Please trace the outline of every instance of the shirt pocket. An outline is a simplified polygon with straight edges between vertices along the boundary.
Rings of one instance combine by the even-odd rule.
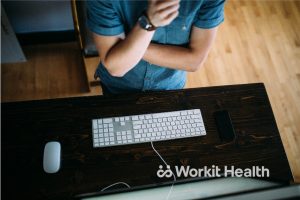
[[[192,24],[189,16],[183,15],[179,15],[167,26],[166,27],[166,42],[167,44],[178,45],[185,45],[189,42],[191,30],[191,26]]]
[[[164,27],[158,27],[152,39],[152,42],[161,44],[165,44],[166,42],[166,31]]]

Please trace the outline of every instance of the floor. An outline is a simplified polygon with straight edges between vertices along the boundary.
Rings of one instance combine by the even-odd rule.
[[[300,61],[300,1],[257,0],[249,1],[245,0],[241,1],[229,0],[225,8],[226,20],[220,27],[217,39],[203,68],[194,73],[189,73],[186,88],[258,82],[263,82],[266,87],[289,161],[295,180],[300,183]],[[68,96],[89,95],[94,95],[102,93],[100,87],[87,84],[87,79],[91,83],[94,70],[100,58],[86,58],[84,62],[87,68],[83,67],[77,45],[73,43],[31,47],[26,47],[24,51],[28,59],[28,63],[1,65],[2,101],[12,101],[19,100],[52,98]]]
[[[69,43],[28,46],[22,47],[28,62],[23,63],[9,64],[3,64],[1,67],[1,94],[2,92],[1,101],[13,101],[37,99],[45,99],[81,95],[89,92],[89,88],[81,55],[77,42],[71,42]]]

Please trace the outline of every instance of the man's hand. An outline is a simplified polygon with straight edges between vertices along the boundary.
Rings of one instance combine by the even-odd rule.
[[[156,27],[160,27],[165,26],[169,24],[178,16],[179,12],[178,12],[180,0],[148,0],[148,8],[146,12],[151,23]]]

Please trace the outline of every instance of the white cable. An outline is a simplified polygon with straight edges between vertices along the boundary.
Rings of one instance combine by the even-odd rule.
[[[168,200],[170,196],[173,189],[174,184],[176,181],[176,177],[170,167],[170,171],[172,172],[173,178],[173,182],[170,189],[168,194],[166,198]],[[163,162],[166,166],[167,168],[168,166],[168,165],[156,149],[154,148],[153,143],[151,140],[151,145],[153,149],[155,152]]]
[[[130,187],[127,183],[123,182],[117,182],[115,183],[110,185],[102,189],[101,191],[104,191],[109,188],[116,185],[121,184],[126,185],[129,189]]]
[[[176,181],[176,177],[172,170],[171,171],[171,167],[170,170],[173,176],[173,182],[166,198],[168,200],[170,196],[173,189],[174,184]],[[122,184],[128,187],[128,188],[132,188],[129,186],[130,185],[124,182],[117,182],[115,183],[114,183],[102,189],[101,191],[104,191],[109,188],[119,184]],[[154,151],[159,157],[166,166],[168,168],[169,165],[166,162],[155,148],[152,141],[150,141],[151,143],[152,148]]]

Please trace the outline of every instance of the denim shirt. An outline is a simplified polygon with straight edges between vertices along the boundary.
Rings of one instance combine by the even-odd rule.
[[[209,29],[217,26],[224,21],[224,4],[225,0],[180,0],[179,14],[168,26],[160,27],[156,30],[151,42],[161,44],[184,46],[188,45],[190,38],[191,30],[193,26],[204,29]],[[100,77],[102,84],[112,93],[123,93],[139,91],[154,90],[163,90],[180,89],[184,87],[186,80],[186,72],[181,70],[176,70],[152,64],[144,60],[142,60],[122,77],[117,77],[111,76],[102,63],[100,62],[96,72],[97,76]],[[87,24],[91,31],[99,35],[110,36],[118,35],[122,33],[126,36],[135,25],[142,14],[147,7],[148,2],[141,0],[99,0],[97,1],[87,0]]]

